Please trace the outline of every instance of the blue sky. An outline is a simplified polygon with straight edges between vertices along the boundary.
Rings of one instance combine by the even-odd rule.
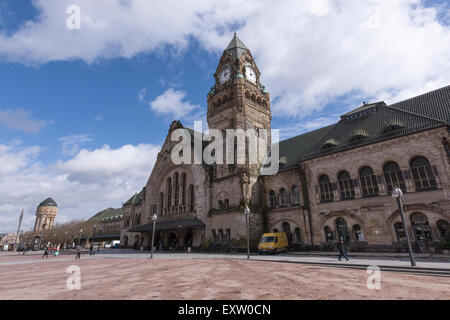
[[[285,138],[338,121],[340,115],[366,101],[383,100],[390,103],[448,85],[450,70],[448,59],[450,55],[449,9],[446,1],[399,0],[388,3],[381,1],[359,1],[343,5],[336,1],[288,1],[280,3],[235,0],[225,4],[213,1],[192,1],[187,8],[174,1],[111,0],[87,1],[53,1],[2,0],[0,4],[0,163],[4,168],[0,173],[0,232],[13,231],[21,208],[26,207],[25,228],[32,227],[35,207],[50,195],[60,204],[59,222],[88,217],[108,206],[117,206],[145,185],[158,152],[172,120],[179,119],[190,128],[194,119],[204,120],[206,110],[206,95],[213,83],[213,76],[220,56],[235,32],[252,51],[272,98],[273,128],[281,128],[281,137]],[[82,17],[81,30],[73,31],[63,27],[69,15],[65,11],[69,4],[80,5]],[[171,110],[158,100],[171,104]]]

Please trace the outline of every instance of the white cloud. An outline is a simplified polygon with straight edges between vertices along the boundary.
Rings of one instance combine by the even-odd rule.
[[[65,0],[59,1],[37,0],[33,2],[44,13],[35,21],[30,21],[10,36],[0,34],[0,57],[5,60],[39,65],[50,61],[78,59],[91,63],[103,58],[130,57],[145,52],[165,50],[168,43],[172,52],[179,53],[186,48],[190,37],[198,40],[201,46],[218,54],[222,52],[235,30],[251,50],[263,75],[263,79],[276,103],[272,105],[274,115],[304,117],[322,108],[335,98],[349,93],[360,94],[370,99],[399,100],[406,93],[412,96],[450,83],[450,31],[448,25],[448,8],[443,5],[427,8],[425,0],[375,0],[369,1],[307,0],[303,1],[237,0],[223,1],[193,0],[181,5],[179,1],[117,0]],[[80,5],[82,17],[81,30],[68,30],[65,26],[67,5],[76,3]]]
[[[7,109],[9,110],[0,111],[0,124],[6,127],[11,128],[22,131],[26,133],[31,133],[35,134],[40,132],[42,128],[53,122],[51,121],[38,120],[32,118],[30,112],[26,110],[20,109],[12,110],[14,109]]]
[[[150,104],[150,109],[159,114],[166,115],[170,115],[175,118],[181,119],[190,114],[194,111],[200,109],[200,105],[193,105],[188,102],[184,101],[186,96],[186,92],[172,89],[174,88],[168,88],[164,93],[157,97]]]
[[[281,140],[293,137],[301,134],[307,132],[322,128],[335,123],[339,121],[339,116],[333,117],[329,117],[319,117],[312,119],[308,121],[304,121],[277,128],[275,129],[279,129],[280,139]]]
[[[65,155],[73,156],[78,153],[80,145],[81,143],[92,141],[88,134],[83,134],[81,135],[73,135],[59,138],[58,140],[62,142],[62,153]]]
[[[39,161],[39,153],[41,149],[37,146],[5,145],[0,144],[0,207],[0,232],[10,232],[15,230],[21,208],[25,207],[24,229],[28,230],[34,226],[34,218],[36,207],[39,203],[48,197],[53,197],[60,207],[56,222],[60,223],[70,220],[90,217],[100,210],[110,206],[118,207],[137,191],[144,187],[155,161],[160,147],[155,145],[141,144],[134,146],[129,144],[113,150],[108,146],[92,150],[82,150],[73,158],[67,161],[59,161],[49,166],[43,166]]]
[[[143,88],[139,91],[138,96],[138,101],[141,102],[143,101],[147,93],[147,89],[145,88]]]

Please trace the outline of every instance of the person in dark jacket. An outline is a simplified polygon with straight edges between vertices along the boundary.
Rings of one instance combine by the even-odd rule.
[[[75,260],[78,259],[80,259],[81,253],[81,249],[80,245],[77,245],[76,250],[76,255]]]
[[[91,242],[90,247],[90,255],[95,255],[93,245]]]
[[[48,258],[49,252],[49,248],[47,245],[44,250],[44,253],[42,257],[43,259],[44,257]]]
[[[340,240],[337,245],[338,249],[340,253],[338,259],[340,262],[343,256],[348,262],[349,260],[347,253],[345,249],[345,245],[343,239],[340,239]]]

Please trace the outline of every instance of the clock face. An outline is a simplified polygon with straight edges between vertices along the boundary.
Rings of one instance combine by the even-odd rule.
[[[226,67],[226,68],[222,70],[222,71],[219,75],[219,80],[220,84],[223,84],[229,80],[231,76],[231,69],[230,67]]]
[[[247,79],[253,83],[256,83],[256,74],[252,68],[248,67],[246,67],[245,70],[245,74]]]

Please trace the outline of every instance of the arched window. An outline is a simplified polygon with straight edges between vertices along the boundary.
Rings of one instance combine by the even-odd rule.
[[[182,173],[181,177],[182,191],[182,205],[185,206],[186,204],[186,173]]]
[[[167,207],[169,210],[171,206],[172,194],[172,184],[170,176],[167,180],[166,184],[167,200]]]
[[[195,208],[195,199],[194,186],[192,184],[189,186],[190,202],[190,212],[194,212]]]
[[[411,218],[411,224],[413,228],[416,240],[428,241],[432,241],[433,239],[432,231],[427,217],[422,213],[420,212],[416,212],[411,215],[410,220]]]
[[[333,193],[332,186],[330,182],[329,177],[326,175],[322,175],[319,179],[320,194],[320,198],[321,202],[333,201]]]
[[[329,226],[325,226],[324,228],[325,238],[326,242],[329,242],[334,240],[334,235],[330,227]]]
[[[391,194],[394,186],[398,186],[404,192],[406,192],[406,188],[404,178],[399,166],[396,162],[388,162],[383,168],[384,175],[386,183],[387,190],[389,194]]]
[[[301,237],[301,233],[300,228],[296,227],[294,232],[295,234],[295,240],[297,243],[301,243],[302,241]]]
[[[363,197],[366,197],[375,196],[379,194],[379,190],[377,181],[376,177],[373,172],[372,168],[368,167],[363,167],[360,171],[360,177],[362,192]]]
[[[276,197],[274,190],[270,190],[269,193],[270,207],[272,208],[276,207],[277,204]]]
[[[355,224],[354,226],[353,224],[353,234],[356,241],[364,241],[364,238],[361,226],[359,224]]]
[[[292,204],[296,205],[300,204],[300,197],[299,190],[298,186],[292,186],[291,190],[292,194]]]
[[[338,175],[338,179],[340,192],[340,197],[342,200],[349,199],[353,199],[355,195],[354,185],[353,180],[350,179],[350,175],[347,171],[343,171]]]
[[[404,228],[402,223],[400,222],[398,222],[394,224],[394,228],[396,233],[397,239],[397,241],[402,241],[406,240],[406,236]]]
[[[179,175],[177,171],[174,175],[174,190],[175,206],[178,207],[179,201]]]
[[[285,232],[287,236],[288,240],[289,245],[292,241],[292,235],[290,225],[288,222],[283,222],[282,225],[283,232]]]
[[[162,191],[160,194],[160,213],[161,217],[163,215],[164,203],[164,194]]]
[[[280,191],[280,206],[282,206],[283,207],[288,205],[288,199],[286,190],[283,188],[281,188]]]
[[[227,199],[224,200],[224,205],[225,209],[228,209],[229,207],[229,200]]]
[[[441,239],[441,240],[445,240],[448,238],[450,241],[450,225],[448,221],[444,220],[440,220],[438,221],[437,222],[437,226]]]
[[[434,175],[432,169],[428,160],[424,157],[417,157],[412,160],[410,164],[412,173],[414,178],[415,186],[417,191],[436,188],[436,183]]]
[[[349,234],[347,226],[347,222],[343,218],[339,218],[337,219],[336,220],[336,225],[337,235],[339,240],[342,239],[346,242],[348,242],[349,238]]]

